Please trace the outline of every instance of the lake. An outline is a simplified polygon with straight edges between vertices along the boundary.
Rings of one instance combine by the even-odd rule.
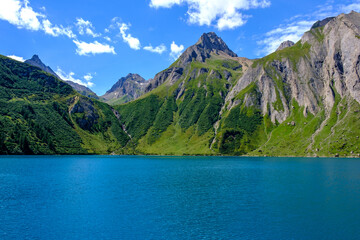
[[[197,157],[113,156],[0,156],[0,239],[360,239],[360,159],[292,158]]]

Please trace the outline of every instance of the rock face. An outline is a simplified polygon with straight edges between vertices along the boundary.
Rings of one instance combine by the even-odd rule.
[[[360,14],[356,12],[352,12],[349,14],[342,14],[335,18],[326,19],[317,24],[309,31],[304,34],[300,42],[293,46],[278,51],[254,63],[253,67],[248,70],[239,80],[227,97],[228,107],[230,109],[236,105],[234,101],[236,95],[250,84],[255,83],[260,93],[260,108],[263,114],[268,114],[273,122],[277,121],[281,123],[290,116],[290,112],[291,100],[295,100],[300,106],[304,107],[304,115],[317,113],[324,107],[326,112],[329,113],[335,102],[335,95],[339,94],[341,98],[348,96],[360,103]],[[286,56],[297,56],[290,58]]]
[[[318,20],[320,21],[315,22],[311,28],[312,29],[325,26],[326,24],[335,18],[336,17],[329,17],[327,18],[322,20]]]
[[[137,142],[139,151],[144,154],[196,154],[200,152],[208,154],[248,154],[306,156],[332,156],[336,153],[343,155],[350,153],[360,154],[358,148],[360,141],[356,136],[360,134],[360,43],[360,13],[352,12],[317,22],[297,43],[285,42],[273,53],[260,59],[250,60],[238,57],[213,33],[204,34],[196,44],[190,47],[167,69],[159,73],[150,82],[145,91],[150,92],[146,97],[122,106],[117,106],[128,132],[132,136],[142,137],[142,141]],[[146,124],[134,124],[139,119],[143,119],[147,110]],[[167,151],[167,145],[178,147]],[[135,109],[145,109],[136,112]]]
[[[179,58],[179,66],[183,66],[190,62],[194,61],[205,62],[205,60],[211,56],[211,54],[222,55],[233,57],[238,57],[235,53],[229,49],[225,42],[213,32],[204,33],[200,38],[196,44],[188,48]]]
[[[280,45],[277,49],[276,51],[282,50],[289,47],[293,46],[295,43],[291,41],[287,40],[288,41],[285,41],[282,43]]]
[[[64,81],[67,83],[76,91],[83,95],[84,96],[92,98],[99,99],[99,98],[92,90],[87,87],[71,81]]]
[[[39,56],[35,54],[32,58],[25,61],[25,63],[29,64],[30,65],[38,67],[42,70],[50,74],[51,74],[60,79],[60,78],[50,67],[45,65],[40,59]]]
[[[74,97],[76,98],[71,99],[71,105],[73,105],[74,106],[70,109],[69,113],[73,115],[78,114],[82,114],[82,116],[78,118],[79,117],[74,117],[76,122],[83,130],[87,130],[89,131],[93,130],[93,126],[98,123],[99,116],[98,112],[94,106],[94,102],[91,100],[83,97],[77,98],[79,97]]]
[[[61,79],[50,67],[45,65],[41,60],[38,55],[32,55],[34,56],[30,59],[24,62],[28,64],[37,67],[46,72],[50,74],[51,74],[59,79]],[[98,96],[91,90],[85,86],[81,85],[71,81],[63,80],[64,81],[70,85],[74,90],[85,96],[93,98],[98,99]]]
[[[101,96],[105,101],[105,102],[117,104],[123,103],[136,99],[141,96],[144,92],[145,88],[147,84],[146,80],[139,75],[130,73],[125,77],[120,78],[112,87],[111,89],[106,92],[103,96]]]
[[[157,74],[149,83],[145,88],[145,92],[149,92],[162,84],[168,79],[167,84],[171,85],[177,81],[185,72],[191,62],[195,61],[200,62],[205,62],[209,58],[214,55],[220,56],[223,58],[237,58],[237,55],[231,50],[229,48],[224,41],[213,32],[209,32],[202,35],[195,45],[191,46],[184,51],[176,62],[169,68]]]

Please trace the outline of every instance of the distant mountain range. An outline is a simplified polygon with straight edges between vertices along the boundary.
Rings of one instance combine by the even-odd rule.
[[[86,153],[107,154],[218,155],[283,156],[360,156],[360,14],[356,12],[318,21],[297,43],[286,41],[273,53],[260,59],[252,60],[237,56],[214,32],[203,34],[195,45],[190,47],[171,65],[148,81],[134,73],[122,78],[104,95],[99,98],[106,103],[83,96],[75,92],[35,56],[27,62],[36,68],[4,57],[0,57],[0,152],[4,154],[19,154],[23,153],[42,154]],[[39,69],[51,74],[46,74]]]
[[[38,55],[33,55],[33,57],[32,58],[25,61],[25,63],[29,64],[33,66],[37,67],[46,72],[53,75],[59,79],[61,79],[50,67],[45,65],[41,60]],[[69,84],[72,88],[81,94],[85,96],[97,99],[99,98],[92,90],[87,87],[69,80],[62,79],[63,80]]]
[[[69,80],[62,80],[66,82],[75,90],[84,96],[101,100],[112,105],[120,104],[125,103],[138,98],[145,92],[145,89],[148,84],[148,82],[139,75],[130,73],[125,77],[120,78],[112,87],[111,89],[106,92],[103,96],[99,97],[92,90],[85,86],[74,82]],[[51,67],[45,65],[41,60],[38,55],[32,55],[34,56],[30,59],[24,62],[33,66],[37,67],[46,72],[53,75],[59,79],[61,79],[51,68]]]
[[[124,77],[120,78],[112,87],[112,88],[105,93],[101,98],[106,102],[112,105],[120,104],[125,103],[138,98],[139,97],[144,94],[144,91],[147,84],[146,80],[139,75],[137,74],[131,74],[131,73]]]

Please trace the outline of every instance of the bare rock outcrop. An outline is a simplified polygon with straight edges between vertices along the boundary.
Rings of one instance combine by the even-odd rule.
[[[255,83],[260,93],[261,110],[263,114],[269,114],[272,121],[282,122],[291,114],[290,107],[294,99],[300,106],[304,108],[304,116],[308,113],[316,114],[323,106],[328,113],[333,106],[335,101],[335,94],[339,94],[342,97],[349,96],[360,103],[360,14],[356,12],[352,12],[348,14],[342,14],[335,18],[329,18],[314,25],[312,29],[304,34],[300,42],[285,51],[294,51],[290,58],[280,50],[276,54],[273,58],[265,58],[253,64],[238,81],[226,98],[228,109],[235,106],[235,96],[252,83]]]

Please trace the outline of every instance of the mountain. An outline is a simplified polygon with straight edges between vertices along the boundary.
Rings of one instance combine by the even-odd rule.
[[[33,57],[32,58],[25,61],[27,64],[37,67],[46,72],[54,76],[59,79],[61,79],[50,67],[45,65],[41,60],[38,55],[33,55]],[[85,86],[81,85],[71,81],[65,80],[64,81],[66,82],[75,90],[81,94],[85,96],[90,97],[97,99],[99,98],[93,91]]]
[[[41,60],[38,55],[34,54],[32,58],[25,61],[25,63],[26,63],[33,66],[37,67],[46,72],[53,75],[54,76],[60,79],[61,79],[50,67],[45,65]]]
[[[101,98],[106,102],[112,105],[120,104],[125,103],[138,98],[139,97],[144,93],[145,88],[147,84],[145,79],[140,76],[141,75],[129,73],[126,77],[121,78],[113,85],[111,89],[106,92]]]
[[[213,32],[208,33],[204,33],[200,38],[196,44],[188,48],[170,67],[163,71],[157,74],[149,83],[145,88],[145,92],[149,92],[162,84],[168,79],[169,84],[173,84],[181,78],[184,74],[184,69],[189,69],[189,65],[193,62],[205,63],[207,59],[211,58],[211,56],[215,55],[219,58],[237,58],[237,55],[229,49],[225,42]],[[235,63],[236,67],[240,68],[240,64]]]
[[[215,133],[213,125],[219,120],[219,115],[228,93],[247,69],[251,68],[252,61],[248,59],[239,57],[229,49],[222,39],[214,33],[208,33],[202,35],[197,43],[189,48],[167,69],[157,74],[147,87],[143,96],[136,100],[123,105],[114,106],[121,116],[121,120],[128,132],[132,137],[132,141],[136,143],[136,151],[145,154],[173,154],[177,155],[190,154],[217,154],[209,147]]]
[[[266,154],[307,155],[352,155],[359,152],[359,132],[358,128],[359,124],[360,81],[359,77],[360,41],[360,14],[355,12],[348,14],[342,14],[335,18],[327,19],[305,33],[299,42],[292,46],[255,61],[252,67],[237,82],[226,98],[226,107],[222,110],[232,112],[235,108],[250,106],[260,111],[261,115],[269,119],[275,128],[271,131],[267,130],[268,137],[262,145],[258,145],[258,150]],[[248,90],[250,85],[255,94],[251,94]]]
[[[279,47],[278,47],[276,51],[279,51],[292,46],[296,44],[295,43],[291,41],[287,40],[287,41],[282,42]]]
[[[294,46],[289,42],[281,45],[277,51],[262,58],[253,60],[240,57],[230,50],[223,40],[214,33],[203,34],[195,44],[187,49],[171,66],[157,74],[145,85],[143,95],[135,94],[134,86],[143,83],[141,77],[133,75],[120,79],[108,93],[109,99],[119,95],[132,96],[135,100],[123,104],[109,105],[80,95],[72,90],[69,85],[38,69],[5,57],[0,57],[0,152],[9,154],[30,153],[38,154],[81,153],[110,154],[214,155],[285,156],[360,156],[360,13],[352,12],[316,22]]]
[[[69,84],[73,89],[82,95],[90,98],[99,99],[99,98],[96,93],[95,94],[92,90],[85,86],[74,82],[72,81],[66,81],[65,79],[65,82]]]
[[[125,132],[121,123],[119,122],[117,112],[108,105],[99,101],[85,97],[74,91],[71,86],[52,75],[48,74],[36,67],[10,59],[0,55],[0,154],[7,154],[109,154],[115,151],[118,153],[127,143],[130,137]]]
[[[118,111],[123,123],[136,145],[136,151],[143,154],[213,154],[285,156],[354,156],[360,154],[360,104],[360,13],[353,12],[317,22],[295,45],[281,46],[279,50],[261,59],[251,60],[237,57],[215,33],[204,34],[195,45],[189,48],[167,69],[157,74],[147,87],[144,95],[137,100],[115,107]]]

